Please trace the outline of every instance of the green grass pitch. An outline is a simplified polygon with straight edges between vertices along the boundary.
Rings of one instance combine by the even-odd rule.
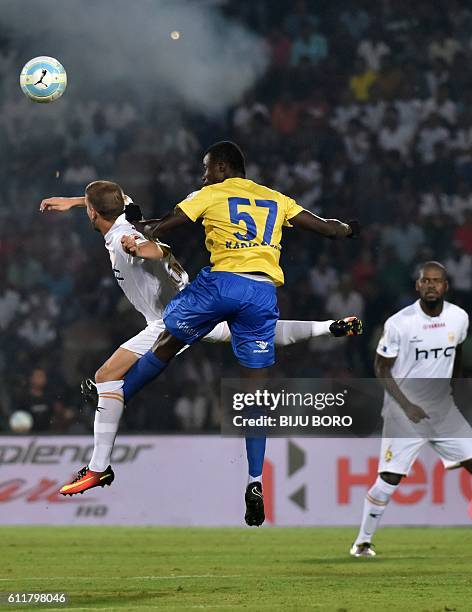
[[[347,554],[356,530],[348,528],[253,528],[227,529],[84,527],[0,527],[0,591],[68,592],[71,602],[62,610],[190,610],[301,611],[374,612],[386,610],[416,612],[471,611],[472,607],[472,531],[466,528],[380,528],[376,541],[378,556],[374,559],[353,559]],[[17,605],[4,605],[2,609],[28,609]],[[33,607],[39,610],[54,609],[45,605]]]

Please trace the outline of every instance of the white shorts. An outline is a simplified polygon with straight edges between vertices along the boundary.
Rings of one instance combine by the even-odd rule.
[[[159,336],[165,329],[163,319],[149,322],[145,329],[124,343],[120,347],[141,356],[151,349]],[[206,336],[201,340],[209,342],[229,342],[231,337],[228,325],[224,322],[219,324]],[[187,345],[180,352],[187,349]]]
[[[408,474],[422,447],[426,444],[430,444],[440,456],[446,469],[456,468],[464,461],[472,458],[472,428],[456,407],[449,412],[447,421],[444,425],[440,437],[387,437],[385,434],[392,431],[388,417],[384,421],[384,436],[382,438],[378,472],[389,472],[404,475]]]

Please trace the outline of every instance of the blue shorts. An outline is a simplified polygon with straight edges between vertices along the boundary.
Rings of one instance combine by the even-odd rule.
[[[220,322],[227,321],[231,332],[231,342],[234,354],[241,365],[251,368],[263,368],[273,365],[275,361],[275,350],[274,346],[275,328],[279,315],[275,285],[254,280],[228,272],[212,272],[208,266],[200,272],[195,280],[175,296],[165,309],[163,317],[166,328],[172,335],[187,344],[193,344],[207,334]]]

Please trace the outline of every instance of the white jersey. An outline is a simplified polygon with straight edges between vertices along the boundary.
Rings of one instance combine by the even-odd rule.
[[[106,247],[109,251],[112,268],[118,283],[127,298],[137,311],[143,315],[148,323],[161,319],[165,308],[172,298],[187,285],[189,281],[188,276],[172,254],[169,247],[158,242],[164,253],[164,258],[160,260],[147,260],[129,255],[122,249],[121,238],[125,235],[139,236],[142,242],[147,240],[136,230],[132,224],[128,222],[123,214],[117,218],[113,225],[104,237]]]
[[[469,319],[467,313],[457,306],[445,301],[442,312],[436,317],[430,317],[422,310],[419,299],[415,303],[401,310],[386,321],[383,333],[377,348],[377,353],[383,357],[396,359],[391,371],[393,377],[410,401],[417,403],[429,413],[430,409],[442,411],[453,404],[449,382],[452,377],[456,347],[464,341],[467,335]],[[385,393],[384,412],[397,404],[389,394]],[[422,379],[416,383],[411,382],[407,379]]]

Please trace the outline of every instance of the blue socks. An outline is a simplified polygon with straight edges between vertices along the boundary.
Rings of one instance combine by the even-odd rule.
[[[123,388],[124,400],[125,404],[144,386],[149,382],[153,380],[161,374],[163,370],[167,367],[168,363],[162,361],[156,357],[151,349],[135,363],[125,375]]]
[[[135,363],[125,375],[123,388],[124,402],[127,403],[140,389],[160,375],[169,364],[156,357],[151,349]],[[262,474],[266,447],[266,437],[254,437],[246,436],[246,448],[249,472],[250,477],[258,477]]]
[[[246,448],[249,471],[249,475],[252,477],[257,477],[262,474],[266,445],[266,437],[246,437]]]

